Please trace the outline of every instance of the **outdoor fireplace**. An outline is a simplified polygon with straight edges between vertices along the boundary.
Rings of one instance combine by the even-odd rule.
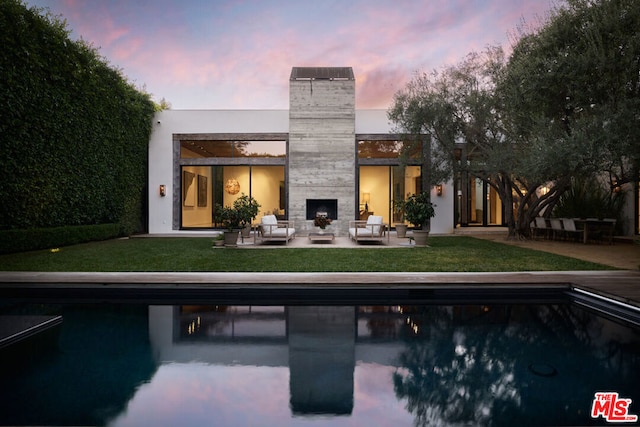
[[[337,206],[337,199],[306,199],[306,220],[312,220],[318,215],[325,215],[330,219],[334,220],[338,218]]]

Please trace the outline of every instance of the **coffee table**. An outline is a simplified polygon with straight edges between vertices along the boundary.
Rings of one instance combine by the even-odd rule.
[[[331,242],[335,239],[335,234],[333,233],[323,233],[311,232],[313,233],[309,233],[308,237],[311,242],[315,242],[317,241],[324,242],[322,241]]]

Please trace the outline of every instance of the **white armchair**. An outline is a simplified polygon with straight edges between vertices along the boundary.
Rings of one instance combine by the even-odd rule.
[[[389,241],[388,224],[383,223],[383,216],[370,215],[366,221],[363,220],[349,221],[349,235],[352,240],[356,242],[369,241],[384,241],[386,235],[387,244]]]
[[[278,220],[275,215],[266,215],[261,218],[261,222],[258,228],[258,233],[263,242],[270,241],[284,241],[286,246],[290,240],[295,238],[295,229],[290,221]]]

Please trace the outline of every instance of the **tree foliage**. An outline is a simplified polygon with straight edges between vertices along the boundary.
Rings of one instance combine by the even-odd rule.
[[[437,148],[432,169],[438,180],[455,177],[457,172],[469,172],[494,188],[502,200],[510,237],[528,236],[530,222],[537,215],[550,212],[574,179],[608,175],[612,188],[637,180],[640,156],[640,3],[633,0],[568,0],[567,5],[552,12],[549,19],[537,32],[521,34],[510,57],[506,57],[500,47],[489,47],[483,52],[470,54],[461,62],[437,72],[416,75],[395,97],[388,116],[411,140],[419,140],[424,134]],[[452,154],[463,145],[463,158],[455,159]],[[550,192],[540,193],[539,188],[550,183]]]
[[[531,209],[520,211],[520,229],[524,235],[527,221],[547,207],[548,214],[575,180],[584,180],[598,176],[607,176],[612,189],[638,180],[638,168],[640,157],[640,24],[640,3],[632,0],[568,0],[566,7],[555,10],[548,22],[536,33],[523,35],[515,47],[499,87],[499,92],[505,101],[505,109],[510,112],[515,133],[529,144],[537,155],[530,158],[523,175],[540,182],[552,182],[551,191],[541,197],[531,192],[524,198],[525,206]]]
[[[453,106],[450,97],[453,93],[447,83],[446,74],[439,74],[436,70],[432,74],[423,73],[418,74],[401,90],[394,95],[394,104],[388,112],[389,119],[396,124],[398,133],[402,134],[405,142],[402,151],[403,160],[407,163],[410,157],[416,157],[416,153],[424,153],[423,161],[429,160],[428,178],[423,176],[423,188],[429,188],[433,183],[444,182],[451,178],[454,158],[452,148],[456,143],[456,125],[454,121]]]
[[[414,417],[414,426],[451,425],[580,425],[591,422],[588,411],[584,411],[584,401],[594,398],[591,390],[605,375],[620,388],[634,388],[633,380],[614,359],[627,369],[632,369],[633,363],[615,355],[622,344],[614,337],[606,347],[597,345],[603,337],[604,320],[574,306],[562,304],[533,307],[509,304],[504,306],[426,307],[403,307],[403,313],[411,313],[401,332],[405,344],[398,357],[400,365],[393,376],[394,390],[397,398],[405,402],[405,407]],[[551,379],[557,374],[564,375],[566,396],[558,399],[557,383]]]
[[[2,185],[0,189],[0,229],[11,229],[118,223],[126,234],[142,227],[147,164],[147,149],[154,106],[149,97],[136,89],[86,42],[70,40],[65,21],[35,8],[29,9],[18,0],[1,0],[0,5],[0,67],[0,91],[3,95],[0,111],[0,156],[2,163]]]
[[[536,139],[542,145],[550,146],[554,150],[545,150],[552,156],[563,159],[576,175],[587,176],[602,172],[609,174],[613,186],[638,180],[637,168],[640,163],[640,60],[640,3],[633,0],[569,0],[566,7],[557,9],[549,21],[538,33],[523,35],[514,49],[503,85],[508,92],[509,106],[522,133]]]
[[[519,170],[528,163],[529,146],[513,136],[513,130],[502,99],[496,94],[496,85],[504,74],[506,58],[502,49],[498,47],[490,47],[481,53],[472,53],[456,65],[444,68],[441,72],[417,75],[404,90],[396,94],[394,106],[389,110],[389,117],[408,135],[423,134],[430,139],[435,157],[432,170],[438,178],[435,182],[456,177],[458,173],[469,172],[490,185],[498,192],[507,210],[506,217],[511,233],[516,234],[516,224],[514,215],[510,208],[514,202],[514,196],[521,197],[526,194]],[[458,160],[455,156],[456,152],[462,153]]]

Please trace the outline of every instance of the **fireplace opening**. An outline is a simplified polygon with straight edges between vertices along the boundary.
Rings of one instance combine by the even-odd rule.
[[[331,219],[338,219],[337,204],[337,199],[306,199],[306,220],[313,220],[316,216],[321,215],[325,215]]]

